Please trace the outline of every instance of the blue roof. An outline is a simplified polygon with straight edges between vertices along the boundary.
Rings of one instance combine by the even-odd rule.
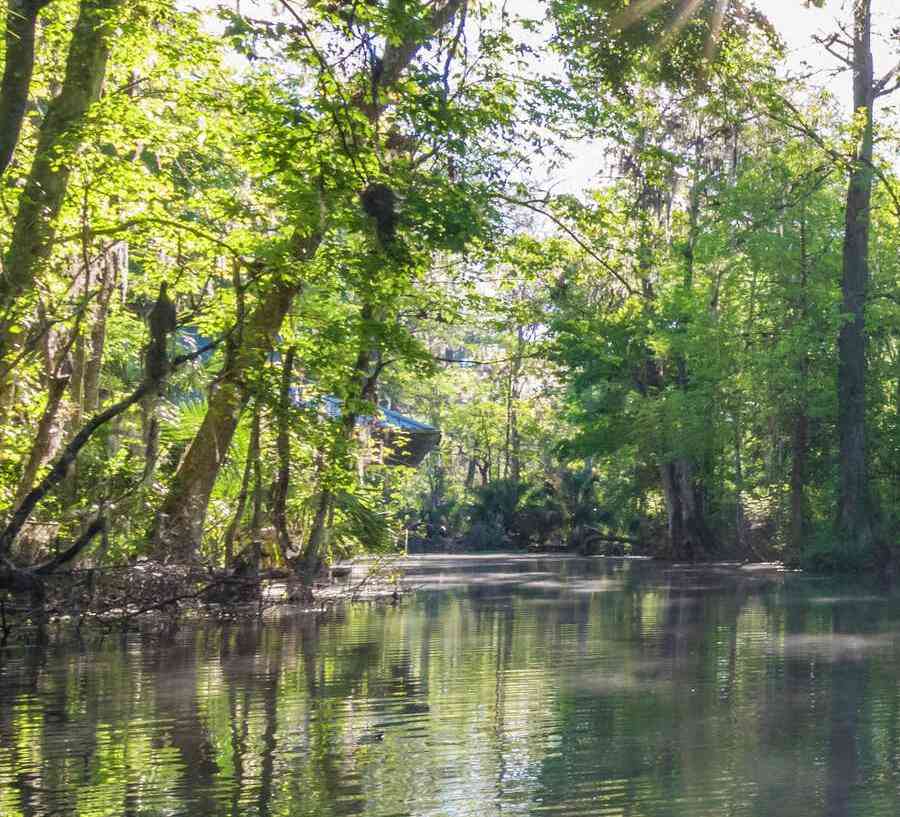
[[[390,409],[380,407],[376,421],[389,426],[396,427],[414,433],[438,433],[438,429],[433,426],[420,422]],[[326,396],[322,398],[325,404],[328,415],[334,418],[340,417],[342,400],[332,396]],[[359,421],[364,422],[372,418],[360,416]]]
[[[390,409],[380,408],[379,412],[383,420],[392,426],[396,426],[410,431],[419,432],[438,432],[435,427],[415,420]]]

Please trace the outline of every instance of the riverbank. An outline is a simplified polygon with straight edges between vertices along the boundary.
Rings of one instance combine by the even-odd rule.
[[[326,568],[312,584],[305,584],[289,570],[266,570],[254,575],[237,572],[211,572],[195,566],[164,564],[147,560],[121,567],[79,570],[54,575],[47,580],[45,596],[40,601],[21,596],[0,596],[0,646],[18,640],[35,642],[52,638],[80,637],[91,630],[103,634],[141,629],[173,633],[187,621],[231,621],[299,613],[318,614],[340,605],[359,602],[396,604],[414,590],[433,590],[514,579],[519,585],[541,580],[546,573],[571,572],[573,580],[592,563],[626,564],[684,574],[693,571],[761,580],[795,572],[779,562],[746,563],[726,561],[693,564],[664,562],[645,556],[589,556],[553,551],[422,553],[384,557],[359,557]]]
[[[336,564],[323,571],[310,585],[288,570],[276,569],[261,571],[211,571],[198,567],[142,560],[133,565],[68,571],[47,577],[40,597],[0,592],[0,647],[16,639],[39,641],[53,637],[80,636],[89,629],[107,632],[149,628],[172,632],[188,619],[228,620],[263,616],[279,609],[317,613],[346,602],[397,602],[405,591],[399,558],[363,558]]]

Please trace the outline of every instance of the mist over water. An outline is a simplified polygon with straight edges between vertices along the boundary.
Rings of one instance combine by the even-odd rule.
[[[0,660],[0,815],[379,815],[625,815],[661,817],[897,815],[900,803],[900,599],[867,586],[840,590],[839,582],[730,567],[676,568],[635,560],[517,557],[411,558],[409,582],[419,588],[398,606],[366,604],[345,607],[323,616],[296,613],[265,622],[186,626],[171,643],[137,634],[80,650],[70,647],[8,649]]]

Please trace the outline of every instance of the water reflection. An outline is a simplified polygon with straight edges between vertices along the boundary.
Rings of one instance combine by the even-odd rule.
[[[687,816],[722,815],[893,815],[900,812],[899,608],[895,598],[862,587],[840,592],[832,584],[734,567],[667,569],[641,561],[523,557],[467,559],[428,557],[413,561],[410,582],[423,588],[400,606],[353,606],[324,617],[297,615],[270,622],[185,629],[172,644],[137,636],[88,650],[11,650],[3,653],[0,680],[0,816],[15,815],[480,815],[514,814]]]

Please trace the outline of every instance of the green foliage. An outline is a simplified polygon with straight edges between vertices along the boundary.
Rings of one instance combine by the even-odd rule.
[[[0,494],[7,516],[92,415],[128,396],[144,382],[149,316],[164,282],[179,317],[168,358],[212,346],[95,433],[68,476],[38,505],[19,543],[23,563],[60,548],[100,513],[117,518],[95,559],[123,559],[156,546],[148,537],[184,498],[205,558],[221,562],[226,530],[274,543],[275,486],[286,476],[287,534],[296,556],[316,538],[316,508],[328,511],[323,557],[397,547],[400,519],[424,520],[480,547],[551,544],[579,547],[592,529],[659,545],[681,502],[705,551],[845,566],[841,546],[827,534],[837,498],[837,337],[846,319],[840,291],[847,166],[860,129],[820,87],[782,81],[780,44],[765,19],[744,4],[552,0],[546,21],[517,19],[504,5],[405,3],[279,5],[278,9],[190,11],[163,1],[117,4],[100,98],[56,140],[48,177],[62,203],[39,214],[48,227],[15,234],[51,101],[61,92],[80,2],[57,0],[42,10],[28,112],[12,163],[0,181],[2,256],[34,250],[33,279],[0,313]],[[879,134],[866,323],[869,365],[866,406],[874,492],[883,506],[888,541],[900,516],[900,440],[898,318],[900,214],[890,150],[898,144],[889,110]],[[382,401],[441,430],[441,443],[415,472],[388,468],[376,422]],[[535,180],[559,172],[588,137],[600,177],[556,196]],[[289,348],[296,356],[290,395],[283,396],[281,364]],[[260,410],[259,452],[252,452],[249,405]],[[339,399],[342,417],[328,417],[325,397]],[[548,48],[562,58],[558,66],[537,65]]]

